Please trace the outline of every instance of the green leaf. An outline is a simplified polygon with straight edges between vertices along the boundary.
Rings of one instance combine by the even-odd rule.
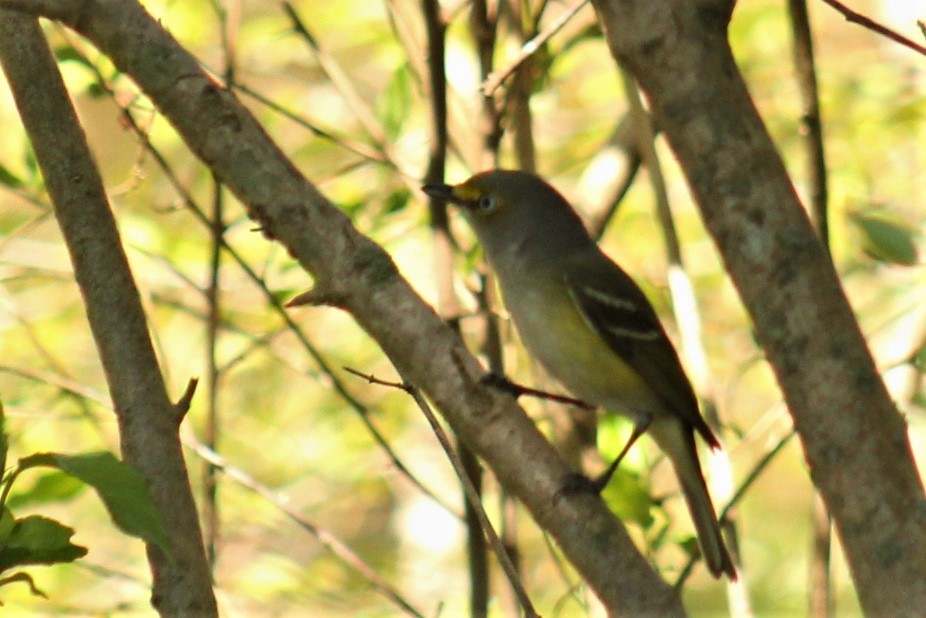
[[[19,188],[24,185],[24,181],[10,170],[4,165],[0,163],[0,184],[12,188]]]
[[[401,66],[393,75],[385,90],[376,102],[375,108],[376,114],[382,123],[387,137],[391,140],[397,139],[401,132],[402,126],[408,117],[412,102],[411,80],[408,66]]]
[[[632,521],[641,526],[644,530],[649,528],[654,520],[651,509],[653,500],[638,474],[624,470],[619,467],[608,484],[602,492],[602,497],[617,517],[623,521]]]
[[[688,536],[678,542],[678,546],[691,558],[696,558],[701,556],[701,550],[696,537],[692,536]]]
[[[602,492],[602,497],[611,509],[621,520],[635,522],[645,530],[652,526],[654,519],[651,509],[655,502],[638,470],[634,469],[634,456],[642,445],[638,442],[624,459]],[[623,449],[630,434],[632,423],[624,417],[617,415],[605,415],[599,423],[597,434],[599,448],[608,462]]]
[[[14,528],[16,523],[12,513],[9,508],[4,507],[1,515],[0,513],[0,547],[5,545],[12,534]]]
[[[86,486],[80,479],[63,472],[50,472],[41,476],[30,489],[23,491],[18,491],[8,497],[6,505],[11,509],[16,510],[28,505],[43,504],[69,499],[84,490]]]
[[[5,476],[6,470],[8,450],[9,445],[7,436],[5,430],[5,408],[1,399],[0,401],[0,477]]]
[[[69,45],[58,46],[54,51],[54,56],[59,63],[69,62],[73,62],[93,70],[93,66],[85,56]]]
[[[388,194],[385,200],[385,212],[390,214],[404,209],[408,204],[412,197],[411,193],[406,187],[401,187]]]
[[[54,467],[81,480],[95,489],[102,500],[114,522],[123,532],[159,546],[165,553],[169,553],[169,540],[164,523],[157,510],[142,476],[132,467],[120,461],[107,451],[76,455],[66,455],[51,453],[35,454],[20,460],[21,467],[47,466]]]
[[[73,529],[54,520],[40,516],[30,516],[15,522],[11,533],[0,548],[0,572],[13,567],[32,564],[53,564],[71,562],[87,554],[87,548],[71,544],[70,539],[74,533]]]
[[[857,211],[850,213],[849,218],[861,235],[861,246],[863,251],[871,257],[879,261],[893,264],[909,266],[917,263],[918,257],[915,242],[915,232],[910,225],[892,213],[881,209],[872,209],[864,211]]]

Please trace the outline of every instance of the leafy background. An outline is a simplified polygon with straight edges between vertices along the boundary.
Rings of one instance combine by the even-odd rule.
[[[424,420],[403,394],[346,374],[344,365],[389,380],[396,376],[371,340],[345,315],[327,308],[287,310],[291,325],[278,305],[312,284],[281,249],[265,240],[229,197],[226,240],[235,253],[222,254],[219,337],[213,353],[221,373],[215,394],[220,412],[219,452],[239,474],[220,475],[216,579],[220,608],[228,616],[389,616],[398,613],[359,573],[247,484],[270,491],[305,520],[340,539],[414,603],[430,614],[462,615],[468,595],[458,483]],[[312,50],[277,3],[146,2],[150,11],[209,68],[223,73],[231,41],[238,92],[297,166],[364,231],[386,247],[419,293],[436,303],[432,239],[425,202],[417,190],[427,162],[429,106],[422,84],[423,28],[416,3],[398,1],[381,4],[356,1],[292,3],[321,51]],[[846,21],[821,3],[811,3],[826,138],[833,256],[866,335],[907,420],[917,454],[923,445],[922,355],[924,335],[923,272],[914,250],[924,223],[926,148],[926,61]],[[0,396],[5,404],[12,459],[37,452],[119,451],[114,418],[67,256],[9,93],[3,87],[0,100],[0,299]],[[172,393],[178,398],[190,377],[208,375],[207,286],[210,276],[210,233],[123,119],[120,107],[127,105],[201,212],[212,210],[213,179],[129,81],[77,36],[47,24],[60,64],[104,176]],[[701,305],[705,340],[736,484],[790,432],[790,419],[668,148],[658,143],[689,274]],[[619,77],[587,7],[538,54],[532,105],[539,171],[583,209],[608,171],[593,165],[626,107]],[[93,492],[34,474],[21,477],[14,491],[20,511],[51,516],[78,530],[73,542],[90,548],[87,557],[73,564],[29,570],[49,599],[34,598],[23,585],[1,590],[6,615],[149,615],[148,571],[141,542],[119,534]],[[741,501],[737,518],[753,604],[759,615],[792,615],[806,607],[812,487],[796,440],[778,454]],[[732,44],[755,99],[800,191],[805,189],[800,108],[790,55],[789,23],[783,3],[757,0],[738,5],[731,27]],[[685,562],[681,544],[692,532],[670,473],[648,442],[624,463],[630,493],[608,493],[636,536],[670,578]],[[645,176],[638,179],[603,236],[604,248],[639,280],[674,333],[661,234]],[[457,181],[469,175],[479,147],[479,74],[463,5],[449,28],[450,123],[454,152],[447,178]],[[594,605],[525,514],[519,517],[526,585],[543,615],[580,616],[595,612]],[[206,464],[193,446],[204,434],[208,388],[199,389],[183,429],[194,487],[201,487]],[[854,7],[918,40],[916,2],[853,2]],[[724,588],[699,569],[685,587],[686,603],[695,616],[725,611]],[[470,311],[475,249],[465,226],[453,219],[462,247],[457,288]],[[404,463],[449,509],[420,492],[373,440],[364,419],[375,425]],[[850,580],[837,556],[833,580],[839,614],[858,613]],[[514,343],[507,345],[509,373],[530,382],[532,368]],[[604,450],[617,449],[628,426],[609,420],[599,436]],[[502,66],[518,47],[503,36],[495,61]],[[497,519],[499,489],[489,481],[485,504]],[[356,99],[331,79],[331,62],[340,67]],[[502,162],[512,166],[511,145],[503,141]],[[491,609],[502,616],[503,592]],[[550,2],[550,18],[565,8]],[[476,338],[465,319],[464,335]]]

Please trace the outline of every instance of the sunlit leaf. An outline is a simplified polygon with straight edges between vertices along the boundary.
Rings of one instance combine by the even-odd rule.
[[[165,552],[169,552],[169,540],[164,524],[154,504],[143,478],[138,471],[117,459],[110,452],[98,452],[71,456],[51,453],[36,454],[22,459],[19,464],[24,467],[49,466],[57,468],[81,480],[94,488],[104,503],[114,522],[123,532],[156,544]]]
[[[39,477],[30,489],[23,491],[17,491],[9,496],[6,505],[12,509],[16,510],[28,505],[44,504],[68,499],[75,496],[85,489],[85,483],[71,475],[63,472],[49,472]]]
[[[400,187],[387,195],[385,202],[385,213],[393,213],[401,210],[405,208],[412,196],[410,191],[404,187]]]
[[[614,513],[623,521],[633,521],[645,529],[652,525],[654,519],[651,511],[653,504],[653,500],[641,478],[638,474],[618,468],[607,486],[602,493],[603,498]]]
[[[602,493],[603,498],[618,517],[624,521],[633,521],[645,529],[649,528],[653,522],[652,508],[655,503],[639,471],[633,467],[641,461],[636,456],[643,443],[639,441],[625,457]],[[626,418],[616,415],[606,415],[599,424],[597,438],[603,456],[607,459],[614,457],[623,449],[629,436],[628,428],[632,425]]]
[[[24,186],[24,181],[19,177],[9,170],[10,169],[1,163],[0,164],[0,184],[12,188],[18,188]]]
[[[396,138],[399,134],[405,121],[408,117],[412,99],[410,74],[406,65],[396,71],[382,94],[376,102],[375,110],[386,132],[387,137],[391,140]]]

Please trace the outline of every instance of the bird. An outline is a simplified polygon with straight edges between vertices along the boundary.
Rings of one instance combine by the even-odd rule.
[[[705,564],[712,575],[736,580],[736,569],[724,541],[697,454],[695,433],[712,449],[719,449],[721,444],[700,413],[698,400],[676,351],[648,299],[631,277],[604,253],[587,232],[578,214],[558,191],[539,176],[525,171],[495,169],[479,173],[459,184],[430,183],[421,187],[426,194],[458,206],[471,226],[498,283],[504,304],[528,353],[581,401],[630,418],[635,428],[626,446],[604,474],[596,479],[586,479],[588,488],[599,493],[607,484],[623,456],[639,436],[646,432],[670,460],[689,510]]]

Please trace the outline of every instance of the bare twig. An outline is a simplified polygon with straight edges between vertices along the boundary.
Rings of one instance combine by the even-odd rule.
[[[382,448],[394,467],[433,501],[456,517],[461,517],[454,509],[430,490],[411,472],[394,451],[386,439],[372,422],[365,406],[350,393],[303,330],[288,313],[281,302],[267,286],[264,280],[250,265],[241,253],[221,237],[222,246],[235,263],[264,295],[266,300],[329,380],[336,393],[357,413],[376,443]],[[177,176],[161,152],[151,143],[148,135],[138,123],[129,107],[121,107],[126,122],[152,156],[156,163],[179,196],[184,205],[201,224],[211,229],[212,224],[209,218]],[[119,98],[92,63],[86,63],[94,68],[99,85],[106,91],[114,102],[119,103]],[[181,275],[190,286],[202,292],[191,279]]]
[[[793,52],[798,84],[802,101],[802,121],[807,164],[807,182],[809,187],[810,215],[825,251],[829,252],[828,196],[827,175],[814,53],[813,40],[806,0],[787,0],[794,41]],[[814,539],[810,558],[809,588],[809,615],[815,618],[827,618],[831,615],[832,605],[830,580],[831,560],[830,550],[832,531],[832,523],[819,491],[814,490],[812,527]]]
[[[480,494],[470,481],[461,459],[457,454],[452,442],[428,404],[417,388],[405,381],[399,382],[390,382],[345,366],[346,371],[363,378],[371,383],[403,390],[411,396],[425,416],[463,485],[465,496],[470,503],[489,542],[511,585],[516,591],[526,617],[539,618],[521,582],[516,570],[482,506]]]
[[[222,310],[220,293],[223,238],[226,229],[224,188],[218,177],[212,173],[212,210],[210,214],[209,239],[209,276],[205,291],[207,314],[205,322],[206,332],[207,399],[205,425],[203,431],[206,445],[218,453],[221,434],[221,421],[218,400],[219,383],[222,375],[219,370],[217,355],[220,333],[220,318]],[[211,568],[215,570],[220,533],[217,469],[207,461],[203,471],[202,502],[202,514],[204,542]],[[213,7],[219,21],[224,61],[223,80],[227,89],[235,86],[235,52],[240,21],[240,0],[229,0],[227,9],[217,0],[212,0]]]
[[[277,508],[301,528],[315,538],[336,557],[362,575],[372,587],[400,608],[404,613],[417,618],[424,618],[425,614],[417,609],[396,589],[380,575],[345,543],[329,531],[311,522],[289,504],[288,500],[238,467],[232,465],[223,457],[195,438],[190,431],[183,434],[184,445],[196,452],[199,457],[213,465],[229,479],[255,493]]]
[[[552,37],[558,32],[587,4],[589,0],[578,0],[566,8],[564,12],[551,24],[543,31],[525,43],[516,57],[509,62],[503,69],[492,72],[483,83],[482,90],[486,96],[491,96],[496,91],[503,81],[513,74],[518,67]]]
[[[825,504],[820,493],[815,491],[813,495],[812,505],[813,513],[813,537],[809,572],[808,614],[809,618],[830,618],[833,614],[833,600],[831,580],[831,562],[832,522]]]
[[[178,426],[189,410],[198,385],[198,378],[191,378],[188,382],[187,386],[183,393],[174,406],[178,419],[177,418]]]
[[[300,17],[290,2],[283,2],[282,6],[293,25],[294,31],[301,36],[313,53],[321,69],[341,95],[348,107],[388,160],[397,161],[387,138],[383,126],[373,113],[369,105],[358,93],[351,79],[335,58],[326,52],[321,46],[317,38],[309,29],[307,25]]]
[[[372,149],[367,145],[336,134],[312,123],[291,110],[243,84],[238,83],[234,85],[236,91],[243,93],[271,109],[302,126],[314,135],[337,145],[361,157],[363,160],[395,167],[395,162],[386,157],[382,152]]]
[[[913,41],[891,29],[886,27],[859,13],[852,10],[836,0],[821,0],[826,4],[832,7],[844,16],[847,21],[857,24],[881,35],[899,44],[915,51],[926,56],[926,47]]]
[[[802,122],[807,154],[807,180],[809,188],[810,208],[811,217],[823,245],[829,250],[828,201],[827,175],[819,98],[814,56],[813,40],[810,26],[806,0],[788,0],[789,13],[792,21],[794,59],[802,102]]]
[[[636,114],[629,112],[622,116],[609,139],[598,151],[596,155],[587,165],[580,182],[581,192],[585,198],[583,203],[585,224],[591,236],[597,240],[601,239],[608,225],[615,215],[624,197],[632,185],[641,166],[641,157],[636,132]]]

